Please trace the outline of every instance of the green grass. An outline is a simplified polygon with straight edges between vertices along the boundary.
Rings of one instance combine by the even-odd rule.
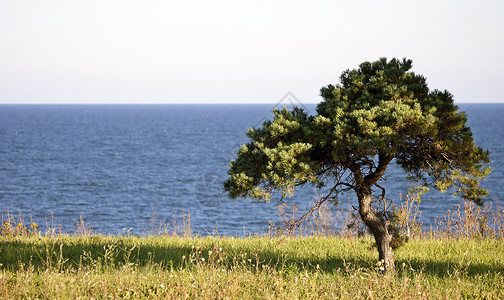
[[[382,275],[377,264],[377,254],[369,238],[312,237],[200,238],[156,236],[145,237],[75,236],[44,237],[33,235],[23,236],[0,237],[0,298],[8,299],[19,298],[65,299],[72,298],[96,299],[115,298],[204,298],[303,299],[324,298],[363,299],[420,298],[443,299],[470,298],[504,299],[504,241],[500,239],[415,239],[395,251],[397,272],[392,275]]]

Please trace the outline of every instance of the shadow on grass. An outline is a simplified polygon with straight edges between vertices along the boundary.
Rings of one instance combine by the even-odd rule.
[[[377,268],[376,262],[352,257],[334,257],[320,258],[316,256],[305,257],[301,256],[291,257],[284,251],[276,249],[261,249],[252,250],[247,247],[237,247],[227,252],[213,245],[207,245],[203,248],[186,245],[152,245],[134,242],[138,240],[120,239],[105,240],[100,237],[87,237],[82,239],[71,239],[64,241],[56,239],[43,241],[34,239],[33,241],[0,241],[0,268],[12,271],[25,270],[32,267],[34,271],[77,269],[81,268],[103,270],[119,269],[125,266],[152,267],[168,270],[190,269],[199,266],[213,266],[221,268],[227,268],[236,267],[253,271],[261,270],[263,265],[279,270],[290,271],[319,271],[331,274],[341,274],[350,273],[360,269],[368,270]],[[456,262],[446,261],[438,261],[433,259],[425,261],[415,260],[411,261],[401,260],[396,261],[398,276],[418,272],[440,278],[451,276],[455,273],[471,277],[487,273],[504,274],[504,264],[469,264],[464,266]]]

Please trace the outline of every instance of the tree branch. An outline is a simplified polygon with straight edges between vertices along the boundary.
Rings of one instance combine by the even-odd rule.
[[[388,165],[393,158],[394,156],[391,154],[385,154],[381,152],[379,154],[379,160],[378,165],[375,170],[375,171],[370,173],[363,179],[367,181],[369,185],[375,185],[377,181],[378,182],[385,172],[386,169]]]
[[[328,194],[315,203],[315,205],[307,212],[291,224],[289,226],[287,229],[289,232],[300,225],[303,221],[316,210],[320,208],[324,202],[328,200],[329,198],[333,198],[337,196],[340,192],[347,191],[354,188],[350,185],[346,183],[338,183],[332,188],[331,189]],[[347,186],[347,188],[339,190],[337,189],[341,185]],[[333,193],[337,193],[334,196]]]

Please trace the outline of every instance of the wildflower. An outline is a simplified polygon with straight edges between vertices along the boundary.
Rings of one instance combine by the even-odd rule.
[[[37,228],[38,226],[36,223],[32,222],[30,226],[32,228]]]
[[[209,256],[212,255],[213,251],[208,251],[208,254]]]
[[[19,222],[17,226],[19,227],[22,227],[22,224],[20,223]]]

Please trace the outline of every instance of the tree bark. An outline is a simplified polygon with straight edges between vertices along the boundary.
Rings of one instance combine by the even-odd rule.
[[[388,221],[379,217],[373,212],[371,203],[372,197],[372,186],[381,178],[390,162],[393,158],[393,155],[388,155],[384,153],[379,153],[378,157],[379,161],[375,170],[366,176],[364,177],[361,171],[361,165],[353,163],[349,163],[348,167],[353,173],[356,185],[355,191],[356,191],[359,203],[359,213],[361,218],[374,236],[379,255],[379,261],[381,261],[381,266],[384,273],[391,273],[395,271],[394,259],[391,247],[392,236],[388,231]]]
[[[367,225],[374,237],[379,255],[379,260],[381,263],[380,270],[382,266],[384,273],[392,273],[395,269],[393,253],[391,247],[392,236],[388,231],[388,222],[379,218],[372,210],[371,203],[371,187],[366,186],[357,191],[357,195],[359,200],[359,213],[362,220]]]

